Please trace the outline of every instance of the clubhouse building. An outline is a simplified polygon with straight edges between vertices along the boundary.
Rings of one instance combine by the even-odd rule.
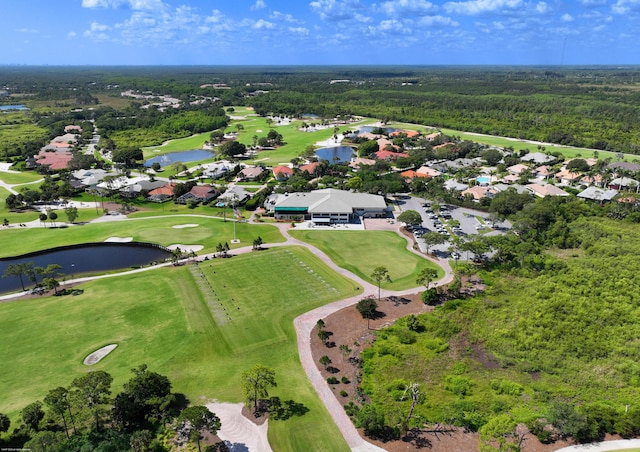
[[[356,193],[334,189],[323,189],[305,193],[276,194],[269,198],[265,204],[266,211],[273,212],[276,220],[300,220],[311,221],[316,224],[323,225],[341,223],[361,223],[362,218],[385,218],[389,211],[383,196],[361,193]]]

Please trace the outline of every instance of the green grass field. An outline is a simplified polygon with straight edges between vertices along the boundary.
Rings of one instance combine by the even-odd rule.
[[[155,146],[151,146],[143,148],[143,153],[145,160],[153,157],[171,152],[176,152],[197,149],[202,149],[204,143],[209,140],[209,136],[211,132],[205,132],[185,138],[171,140],[161,145]]]
[[[388,268],[392,283],[382,283],[382,288],[392,290],[401,290],[416,287],[416,277],[421,270],[428,267],[437,269],[439,278],[444,276],[443,270],[433,263],[412,253],[406,249],[406,240],[391,231],[299,231],[293,230],[289,233],[295,237],[313,245],[325,252],[337,265],[351,271],[367,281],[376,284],[370,276],[375,267],[382,266]]]
[[[93,242],[101,242],[110,237],[133,237],[133,241],[152,242],[167,246],[172,244],[203,245],[202,254],[214,252],[218,243],[228,242],[232,249],[251,245],[254,239],[260,236],[264,243],[284,242],[284,239],[276,227],[269,225],[258,225],[243,223],[236,224],[236,236],[241,242],[236,245],[231,243],[233,236],[233,222],[210,218],[182,216],[173,216],[158,218],[144,218],[135,220],[77,225],[62,229],[36,228],[14,228],[2,231],[2,246],[0,257],[16,256],[30,252],[66,245]],[[197,227],[181,228],[173,228],[174,225],[197,224]],[[62,213],[60,219],[65,218]]]
[[[18,184],[29,184],[34,182],[43,180],[43,176],[34,172],[26,171],[28,172],[0,172],[0,180],[6,183],[11,185]],[[33,188],[37,188],[39,184],[35,183]]]
[[[170,378],[176,391],[185,393],[192,402],[202,403],[212,399],[236,402],[242,400],[239,378],[241,372],[259,362],[275,369],[278,385],[270,394],[302,404],[310,410],[304,415],[284,421],[270,421],[269,438],[275,451],[316,450],[348,450],[341,435],[307,379],[299,363],[293,320],[296,316],[329,302],[357,294],[356,285],[327,268],[305,248],[285,247],[224,259],[207,261],[194,270],[189,266],[158,269],[150,273],[125,275],[83,284],[84,294],[78,296],[41,298],[0,304],[0,318],[3,346],[0,350],[0,359],[5,370],[0,376],[3,397],[0,401],[0,410],[15,419],[19,410],[28,403],[44,397],[49,389],[69,383],[88,368],[81,363],[86,355],[107,344],[118,343],[118,348],[91,369],[107,371],[114,376],[113,388],[117,390],[130,376],[130,369],[142,363]],[[215,298],[209,299],[210,307],[199,287],[200,271],[214,288]],[[222,306],[231,318],[218,314]]]

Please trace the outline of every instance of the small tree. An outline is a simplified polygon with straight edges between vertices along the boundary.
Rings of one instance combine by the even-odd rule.
[[[34,430],[38,432],[39,423],[44,417],[44,412],[40,401],[36,401],[26,406],[21,412],[21,417],[25,425]]]
[[[44,400],[45,404],[54,412],[60,416],[63,422],[64,428],[67,438],[69,438],[68,426],[66,419],[66,414],[68,413],[74,427],[74,433],[75,431],[75,426],[71,412],[71,405],[68,398],[68,390],[63,387],[57,387],[57,388],[50,390]]]
[[[417,284],[424,285],[427,290],[429,289],[429,285],[437,278],[438,274],[436,270],[432,268],[425,268],[420,271],[417,277],[416,282]]]
[[[367,327],[369,330],[370,324],[370,319],[375,317],[377,307],[377,303],[373,297],[366,297],[361,300],[357,303],[356,308],[363,318],[367,319]]]
[[[78,211],[77,207],[73,206],[65,207],[64,211],[66,215],[69,222],[70,223],[74,223],[75,221],[78,217]]]
[[[342,356],[343,361],[349,356],[352,351],[347,344],[341,344],[339,347],[340,352]]]
[[[46,221],[48,217],[46,213],[42,213],[40,214],[39,215],[39,219],[43,225],[45,228],[46,226]]]
[[[372,271],[371,278],[376,281],[379,290],[378,293],[378,301],[380,301],[381,295],[381,285],[382,281],[391,282],[391,278],[390,278],[388,269],[383,266],[378,266]]]
[[[198,450],[201,450],[200,442],[201,436],[201,431],[206,431],[214,435],[218,432],[221,426],[221,420],[205,406],[192,406],[183,410],[178,419],[181,427],[187,431],[190,440],[194,440],[197,442]]]
[[[10,419],[6,414],[2,413],[0,413],[0,433],[8,431],[11,423]]]
[[[94,418],[96,431],[100,431],[100,419],[103,411],[102,406],[110,402],[111,386],[113,379],[111,375],[104,371],[93,371],[73,380],[72,385],[74,389],[74,394],[78,401],[85,406],[93,414]]]
[[[49,214],[49,218],[54,227],[56,226],[56,221],[58,217],[57,213],[53,211],[50,211]]]
[[[427,255],[429,252],[429,250],[432,246],[444,243],[446,240],[446,235],[435,231],[430,231],[423,235],[422,238],[425,242]]]
[[[327,371],[329,367],[332,362],[332,361],[326,354],[319,359],[320,364],[324,366]]]
[[[329,332],[323,329],[317,331],[319,332],[317,333],[319,338],[323,343],[323,344],[327,345],[330,334]]]
[[[413,227],[422,224],[422,218],[420,213],[414,210],[407,210],[398,215],[397,220]]]
[[[268,388],[277,386],[275,379],[275,371],[272,369],[260,364],[256,364],[256,365],[242,374],[241,378],[241,382],[246,404],[248,407],[253,401],[254,409],[254,413],[257,413],[259,398],[268,398]]]

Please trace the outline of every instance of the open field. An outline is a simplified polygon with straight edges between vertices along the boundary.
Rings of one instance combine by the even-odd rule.
[[[406,249],[407,241],[393,232],[377,231],[299,231],[291,230],[290,235],[309,243],[325,252],[337,265],[351,271],[372,284],[377,284],[370,276],[375,267],[382,266],[388,268],[392,283],[383,282],[381,287],[390,290],[399,290],[408,289],[416,286],[416,277],[423,268],[431,267],[438,271],[438,279],[444,276],[442,269],[428,260],[412,253]]]
[[[213,399],[235,402],[243,400],[238,379],[241,372],[259,362],[275,369],[278,385],[270,394],[304,405],[309,411],[302,416],[294,416],[286,421],[270,421],[269,438],[275,450],[347,450],[346,444],[308,381],[299,363],[293,321],[295,316],[332,301],[357,294],[355,284],[331,271],[303,247],[286,247],[223,259],[207,261],[195,269],[189,266],[158,269],[152,273],[127,275],[83,284],[84,294],[73,297],[50,297],[0,304],[0,329],[3,333],[3,346],[0,350],[0,361],[11,370],[0,377],[5,396],[0,402],[0,412],[7,412],[15,419],[20,408],[37,399],[42,400],[48,389],[67,384],[87,369],[82,362],[86,355],[109,343],[119,343],[118,348],[91,369],[107,371],[114,376],[113,388],[117,390],[130,376],[130,369],[142,363],[170,378],[176,391],[185,393],[192,402],[200,403]],[[215,303],[225,307],[230,320],[210,308],[198,286],[202,273],[215,292]]]
[[[197,149],[202,149],[204,143],[209,140],[210,131],[198,134],[189,137],[171,140],[161,145],[155,146],[151,146],[143,148],[143,153],[146,160],[153,157],[171,152],[176,152]]]
[[[11,185],[20,184],[29,184],[38,181],[43,180],[43,176],[34,172],[29,171],[27,172],[0,172],[0,180],[6,183]],[[33,188],[37,188],[37,182]],[[15,188],[18,189],[18,187]]]
[[[236,235],[240,242],[236,245],[231,243],[233,236],[233,222],[224,222],[218,219],[187,216],[172,216],[160,218],[149,218],[71,226],[63,229],[33,228],[28,229],[18,228],[3,231],[3,246],[0,252],[0,257],[16,256],[30,252],[61,246],[80,243],[101,242],[110,237],[133,237],[133,241],[152,242],[167,246],[173,244],[194,244],[203,246],[202,253],[213,253],[218,243],[229,242],[232,248],[250,246],[255,238],[262,237],[264,243],[284,242],[284,239],[276,228],[269,225],[257,225],[242,223],[236,224]],[[172,226],[194,222],[198,227],[177,229]]]

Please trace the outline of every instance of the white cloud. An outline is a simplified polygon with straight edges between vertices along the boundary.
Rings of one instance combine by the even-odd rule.
[[[109,39],[109,35],[105,32],[113,30],[110,26],[98,23],[99,22],[92,22],[89,29],[84,31],[83,35],[88,38],[99,41],[103,41]]]
[[[585,7],[591,7],[606,6],[608,1],[609,0],[580,0],[580,4]]]
[[[298,20],[290,14],[285,14],[278,11],[274,11],[271,15],[270,18],[276,20],[281,20],[285,22],[295,24],[293,23],[298,23],[302,22]]]
[[[566,13],[561,16],[561,21],[564,22],[572,22],[574,21],[574,17],[567,13]]]
[[[39,31],[35,29],[23,28],[18,29],[14,30],[19,33],[38,33]]]
[[[362,6],[359,0],[317,0],[311,2],[309,5],[314,12],[318,13],[323,20],[336,21],[349,20],[354,19],[356,15],[356,11],[362,9]]]
[[[305,35],[305,36],[309,35],[309,31],[307,28],[303,27],[289,27],[288,30],[292,33],[296,34]]]
[[[77,33],[72,31],[67,34],[67,39],[70,40],[75,39],[77,37]]]
[[[382,3],[382,10],[389,15],[394,16],[398,15],[403,16],[428,14],[428,13],[433,11],[437,8],[430,2],[425,0],[395,0],[391,1],[386,1]]]
[[[266,4],[264,0],[256,0],[255,4],[250,8],[253,10],[257,10],[266,8],[267,5]]]
[[[545,2],[540,2],[535,5],[536,12],[537,12],[540,14],[544,14],[550,11],[550,9],[549,5]]]
[[[491,12],[500,12],[504,10],[512,11],[521,9],[524,5],[522,0],[471,0],[464,2],[449,2],[444,4],[444,7],[447,12],[468,15],[476,15]]]
[[[448,17],[437,15],[433,16],[427,16],[423,17],[419,20],[419,24],[431,27],[455,27],[460,26],[458,22]]]
[[[270,29],[274,29],[276,25],[271,22],[263,20],[264,19],[259,19],[258,21],[253,24],[252,28],[255,29],[259,30]]]
[[[82,8],[129,8],[135,10],[152,10],[163,9],[167,6],[160,0],[82,0]]]
[[[612,7],[612,11],[617,14],[627,14],[633,12],[640,12],[640,0],[618,0]]]

